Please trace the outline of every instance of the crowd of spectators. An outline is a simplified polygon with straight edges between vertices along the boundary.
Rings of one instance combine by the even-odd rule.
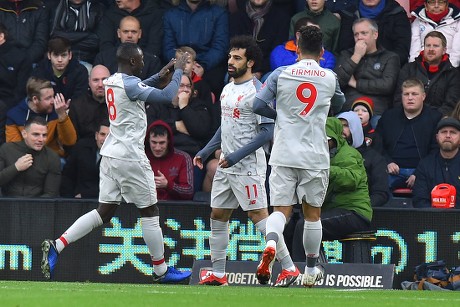
[[[325,50],[320,66],[334,70],[346,100],[341,112],[354,111],[362,123],[363,141],[356,145],[349,142],[364,158],[369,184],[388,175],[388,190],[383,189],[382,194],[390,194],[395,188],[421,189],[416,180],[425,168],[418,163],[438,153],[442,142],[452,143],[450,134],[437,126],[442,117],[460,120],[460,3],[456,0],[356,0],[350,1],[304,0],[108,0],[0,0],[0,152],[9,152],[13,142],[25,150],[31,137],[30,129],[40,128],[41,122],[29,123],[33,117],[43,118],[48,127],[41,142],[61,159],[61,169],[52,168],[53,180],[40,179],[41,187],[35,196],[97,197],[97,181],[98,153],[109,128],[103,80],[117,71],[115,54],[119,43],[134,42],[143,50],[145,66],[140,79],[145,79],[158,72],[171,75],[172,71],[160,71],[165,64],[183,52],[188,52],[191,56],[183,75],[178,93],[170,105],[154,105],[147,110],[148,124],[168,128],[145,136],[146,150],[158,179],[160,199],[192,199],[194,191],[210,191],[219,151],[210,156],[203,171],[189,165],[190,159],[208,142],[220,125],[220,93],[228,79],[227,64],[229,40],[236,35],[245,34],[253,37],[263,52],[263,63],[253,69],[254,76],[262,81],[276,68],[296,62],[296,33],[301,26],[312,25],[320,27],[324,35],[323,45]],[[31,196],[11,186],[11,182],[19,182],[29,170],[24,165],[24,157],[18,155],[16,159],[0,156],[1,190],[5,196]],[[152,143],[164,138],[164,157],[156,155]],[[52,155],[40,147],[32,150],[32,156]],[[183,172],[164,164],[180,161]],[[371,206],[382,206],[382,200],[376,205],[371,194]],[[380,176],[370,162],[379,164]],[[345,115],[345,125],[354,116]],[[57,185],[48,192],[50,183]],[[458,163],[458,157],[450,162]],[[435,183],[425,178],[424,182]]]

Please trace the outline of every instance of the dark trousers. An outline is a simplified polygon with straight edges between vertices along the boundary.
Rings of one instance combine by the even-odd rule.
[[[342,239],[347,235],[355,232],[369,230],[370,226],[370,222],[365,218],[353,211],[339,208],[335,208],[327,211],[322,211],[321,216],[323,235],[322,240],[327,241]],[[297,222],[294,232],[292,247],[292,257],[293,261],[301,262],[306,260],[306,257],[303,245],[304,218],[300,218]]]

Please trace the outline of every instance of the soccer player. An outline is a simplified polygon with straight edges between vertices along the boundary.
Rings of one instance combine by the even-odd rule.
[[[260,147],[272,139],[274,126],[273,120],[259,116],[253,113],[252,106],[256,93],[261,84],[253,75],[252,70],[262,57],[262,53],[253,38],[249,36],[236,36],[230,40],[230,49],[228,57],[228,74],[235,80],[225,86],[220,97],[222,110],[221,125],[211,140],[194,158],[194,164],[202,169],[203,163],[217,148],[223,149],[219,161],[219,166],[214,177],[211,194],[211,235],[209,240],[213,270],[212,274],[203,279],[198,283],[205,285],[228,286],[225,270],[227,249],[229,242],[229,220],[233,210],[240,206],[245,211],[258,229],[265,235],[265,227],[268,216],[267,201],[265,188],[266,168],[266,160],[264,150]],[[293,283],[300,273],[291,260],[284,241],[280,241],[278,252],[279,258],[283,266],[291,269],[290,273],[286,275],[285,282]],[[287,255],[289,263],[283,260]]]
[[[299,59],[295,64],[278,68],[270,75],[263,87],[257,94],[253,106],[255,113],[275,119],[274,142],[269,163],[272,167],[269,180],[271,205],[274,209],[267,221],[266,237],[267,243],[260,263],[257,269],[257,277],[260,283],[266,283],[271,277],[271,271],[277,249],[277,243],[282,237],[287,218],[291,215],[293,203],[301,202],[305,220],[303,243],[307,258],[307,264],[302,279],[302,285],[310,287],[323,278],[323,269],[316,266],[322,237],[322,227],[320,218],[321,208],[328,187],[329,167],[329,152],[325,126],[327,116],[331,107],[336,111],[341,108],[345,100],[335,75],[331,70],[321,68],[318,63],[323,53],[321,29],[313,26],[305,26],[300,29],[297,48]],[[276,109],[271,107],[276,97]]]
[[[128,203],[134,203],[140,211],[143,237],[150,253],[153,264],[153,281],[160,283],[175,283],[188,279],[192,272],[181,272],[172,267],[167,267],[164,258],[164,245],[162,231],[160,227],[154,176],[144,149],[144,141],[147,125],[145,107],[145,103],[170,103],[177,92],[188,55],[186,54],[176,60],[172,60],[158,73],[143,81],[137,77],[143,67],[143,54],[140,48],[134,43],[122,43],[117,51],[118,72],[110,76],[105,82],[106,100],[110,121],[110,132],[101,149],[99,207],[94,210],[82,216],[56,240],[45,240],[41,245],[43,253],[41,268],[46,279],[52,279],[58,256],[65,247],[88,234],[95,228],[110,221],[123,198]],[[172,80],[162,91],[153,87],[173,65],[175,70]]]

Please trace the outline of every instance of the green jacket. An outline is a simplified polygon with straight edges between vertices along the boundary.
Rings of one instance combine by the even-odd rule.
[[[337,152],[335,156],[330,159],[330,169],[329,184],[325,201],[322,207],[323,212],[333,208],[340,208],[353,211],[361,215],[371,221],[373,212],[371,206],[368,188],[367,177],[361,154],[354,148],[347,144],[346,140],[342,136],[342,124],[338,118],[329,117],[326,122],[326,132],[327,136],[337,141]]]
[[[0,148],[0,185],[2,189],[3,196],[8,197],[58,197],[59,193],[61,172],[60,158],[53,150],[45,146],[41,151],[35,151],[28,147],[24,141],[4,143]],[[33,155],[33,163],[31,167],[24,171],[20,172],[15,168],[15,163],[18,158],[28,153]]]

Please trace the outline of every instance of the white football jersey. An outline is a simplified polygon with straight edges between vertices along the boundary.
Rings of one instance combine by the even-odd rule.
[[[329,149],[325,129],[325,125],[331,102],[336,90],[337,82],[335,73],[328,69],[321,68],[316,61],[306,59],[289,66],[280,67],[271,74],[256,97],[270,104],[275,97],[277,117],[275,122],[274,143],[271,152],[270,165],[307,169],[329,169]]]
[[[123,73],[115,73],[104,81],[105,87],[105,97],[108,109],[110,124],[110,132],[103,145],[100,152],[101,156],[106,156],[123,160],[136,161],[147,159],[144,149],[144,142],[146,134],[147,124],[145,106],[145,101],[159,103],[170,102],[172,98],[165,95],[165,91],[150,86],[146,84],[150,79],[142,81],[137,77],[127,75]],[[177,90],[182,70],[175,72],[173,78],[174,86],[169,88],[170,92],[177,92]]]
[[[252,110],[253,103],[257,90],[261,84],[256,78],[254,78],[246,82],[238,84],[231,82],[225,86],[220,97],[221,105],[221,137],[222,157],[241,148],[247,144],[256,136],[259,131],[259,124],[265,122],[273,122],[273,120],[255,114]],[[262,148],[258,148],[256,151],[250,154],[231,167],[221,169],[222,172],[243,175],[265,175],[266,169],[266,161],[265,154]]]

